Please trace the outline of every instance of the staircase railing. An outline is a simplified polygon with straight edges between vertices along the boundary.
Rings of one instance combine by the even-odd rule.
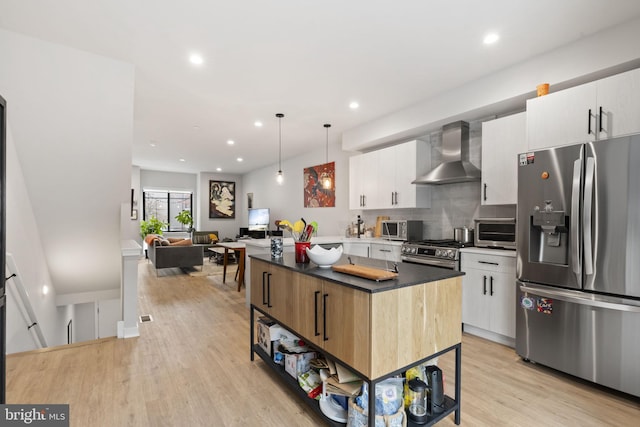
[[[27,326],[27,330],[35,332],[35,337],[32,336],[37,345],[39,345],[41,349],[47,347],[46,341],[39,324],[27,291],[23,284],[12,254],[6,253],[6,263],[7,271],[6,283],[13,283],[14,286],[7,286],[7,287],[13,295],[15,300],[22,303],[18,304],[19,310]]]

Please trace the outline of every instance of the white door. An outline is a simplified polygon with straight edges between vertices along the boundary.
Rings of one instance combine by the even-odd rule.
[[[97,316],[97,338],[102,338],[106,337],[117,336],[117,322],[122,320],[122,311],[120,299],[113,299],[109,300],[104,300],[96,302]]]

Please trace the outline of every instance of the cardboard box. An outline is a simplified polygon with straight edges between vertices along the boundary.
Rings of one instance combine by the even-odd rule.
[[[277,362],[274,356],[277,351],[278,345],[281,338],[288,340],[290,342],[299,340],[299,338],[278,324],[273,320],[267,317],[260,317],[257,322],[257,342],[264,351]],[[279,364],[284,364],[284,356],[282,356],[282,360]]]
[[[297,378],[301,374],[308,371],[310,368],[310,361],[316,357],[316,352],[307,352],[303,353],[285,354],[285,369],[292,377]]]

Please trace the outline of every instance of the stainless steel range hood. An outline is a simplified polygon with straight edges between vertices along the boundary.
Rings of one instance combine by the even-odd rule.
[[[479,169],[469,162],[469,123],[462,121],[458,121],[443,126],[442,139],[442,163],[425,175],[418,178],[411,183],[416,184],[445,184],[475,181],[480,179],[481,173]]]

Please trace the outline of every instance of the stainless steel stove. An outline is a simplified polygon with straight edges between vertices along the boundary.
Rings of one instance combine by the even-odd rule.
[[[425,240],[416,242],[403,242],[401,250],[401,258],[403,262],[409,262],[430,265],[460,271],[460,249],[464,247],[474,246],[471,243],[463,244],[454,240]]]

